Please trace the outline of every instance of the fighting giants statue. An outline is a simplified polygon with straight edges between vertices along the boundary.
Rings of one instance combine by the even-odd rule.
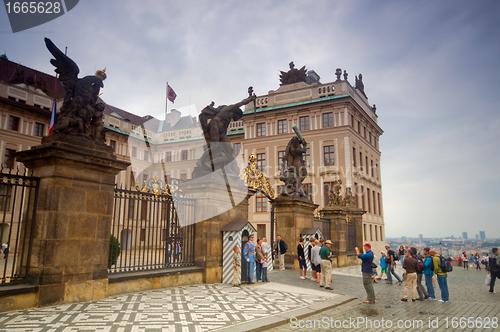
[[[345,194],[344,203],[343,205],[347,208],[358,208],[356,200],[356,198],[352,193],[352,191],[350,187],[347,187],[346,190]]]
[[[216,108],[214,106],[214,102],[204,108],[199,117],[200,122],[207,145],[205,152],[198,161],[193,173],[193,178],[197,178],[217,170],[222,169],[231,174],[237,175],[240,173],[235,162],[228,166],[234,158],[232,145],[227,137],[227,129],[231,121],[236,121],[242,118],[243,113],[240,108],[256,98],[251,87],[249,89],[249,97],[236,104],[230,105],[222,105]]]
[[[97,71],[95,76],[87,76],[78,80],[79,69],[76,63],[63,53],[54,45],[50,39],[45,38],[45,42],[48,49],[55,58],[50,60],[51,64],[56,67],[55,72],[59,74],[60,80],[66,91],[63,105],[60,110],[54,132],[66,135],[77,135],[103,144],[105,139],[104,132],[104,128],[102,120],[102,113],[104,109],[104,105],[100,103],[96,104],[100,89],[103,85],[103,81],[106,77],[105,69]]]
[[[342,208],[344,204],[344,200],[340,194],[342,186],[342,180],[335,180],[330,188],[329,195],[329,200],[328,207],[338,208]]]
[[[286,183],[282,190],[282,194],[290,196],[293,195],[300,197],[304,197],[308,195],[304,192],[304,190],[302,183],[307,176],[307,170],[303,159],[303,155],[307,149],[307,143],[302,136],[295,124],[292,128],[293,128],[297,135],[290,140],[286,148],[282,161],[280,180]]]

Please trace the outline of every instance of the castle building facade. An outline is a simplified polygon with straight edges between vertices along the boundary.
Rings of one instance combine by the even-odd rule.
[[[344,191],[349,186],[357,198],[358,207],[367,212],[363,216],[363,242],[370,242],[375,250],[382,249],[385,239],[379,139],[383,132],[379,125],[375,106],[369,106],[360,74],[353,88],[345,73],[343,80],[337,69],[337,80],[321,84],[319,75],[312,71],[303,74],[298,81],[289,80],[282,83],[278,89],[257,97],[255,106],[251,103],[245,107],[243,118],[230,124],[228,134],[240,167],[244,168],[251,153],[256,155],[258,165],[278,193],[281,184],[279,179],[281,158],[289,141],[295,134],[291,127],[296,124],[307,143],[307,151],[304,157],[308,175],[304,182],[307,193],[320,210],[328,204],[328,193],[333,182],[341,179]],[[106,143],[111,146],[118,159],[132,163],[128,169],[117,175],[116,182],[119,187],[145,186],[155,177],[165,181],[172,179],[189,180],[198,160],[205,151],[205,140],[197,117],[183,116],[178,110],[171,110],[162,121],[149,115],[139,116],[107,104],[104,111],[104,122],[106,130]],[[59,109],[62,105],[64,90],[56,77],[22,66],[0,56],[0,147],[4,170],[22,168],[15,160],[12,154],[39,144],[42,136],[48,135],[52,105],[55,97]],[[258,192],[249,202],[249,220],[257,230],[258,237],[271,237],[271,204],[265,196]],[[0,188],[0,205],[7,210],[10,200],[7,185]]]

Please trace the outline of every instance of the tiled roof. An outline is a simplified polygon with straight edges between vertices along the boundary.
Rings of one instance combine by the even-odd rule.
[[[21,83],[38,88],[51,97],[55,95],[57,99],[62,99],[65,95],[65,91],[58,78],[54,76],[29,68],[6,59],[0,56],[0,81],[10,84],[19,84]]]
[[[340,95],[336,96],[332,96],[319,98],[317,99],[304,101],[295,103],[280,105],[269,107],[258,108],[255,113],[258,113],[268,111],[281,109],[291,107],[305,105],[319,102],[337,99],[345,97],[347,97],[350,95]],[[254,114],[254,110],[248,110],[243,112],[244,115],[250,114]]]
[[[150,115],[142,117],[126,111],[108,104],[100,98],[99,97],[97,103],[103,103],[105,106],[105,112],[110,114],[114,112],[115,113],[121,117],[122,119],[127,120],[133,124],[140,126],[153,117],[149,116]]]

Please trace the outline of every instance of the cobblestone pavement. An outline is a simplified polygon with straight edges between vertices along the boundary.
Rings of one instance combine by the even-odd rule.
[[[0,331],[205,331],[242,325],[244,331],[256,324],[267,325],[266,319],[295,311],[300,314],[306,306],[321,302],[334,300],[338,298],[340,302],[344,301],[342,296],[332,293],[323,293],[318,290],[305,292],[300,288],[284,284],[269,283],[237,287],[221,284],[194,285],[126,294],[95,301],[7,312],[0,314]]]
[[[301,280],[297,271],[288,270],[283,272],[276,271],[269,274],[270,283],[238,287],[220,284],[184,286],[113,296],[102,300],[32,309],[7,312],[0,314],[0,331],[128,331],[247,331],[251,330],[280,331],[307,331],[340,330],[377,331],[440,331],[444,330],[467,331],[500,331],[496,318],[500,318],[500,294],[490,294],[484,284],[485,272],[458,268],[449,274],[450,303],[441,303],[434,301],[400,302],[405,286],[387,285],[382,281],[375,285],[377,300],[375,305],[362,304],[365,297],[359,265],[333,270],[333,291],[325,290],[312,280]],[[461,322],[463,327],[470,323],[475,329],[460,327]],[[439,299],[440,291],[437,287],[436,295]],[[470,322],[466,321],[468,317],[475,317]],[[397,272],[401,275],[402,270],[398,267]],[[398,321],[404,327],[398,328]],[[337,328],[343,324],[345,328]]]
[[[399,331],[500,331],[499,321],[500,317],[500,292],[492,294],[488,292],[489,288],[484,283],[486,275],[485,271],[467,270],[457,267],[448,275],[450,303],[441,303],[437,301],[430,301],[402,302],[404,283],[400,286],[396,284],[388,285],[381,279],[374,285],[376,296],[376,303],[371,305],[362,303],[366,298],[366,294],[364,290],[359,266],[346,268],[335,269],[333,276],[333,292],[358,298],[353,301],[324,311],[320,313],[296,320],[292,319],[287,323],[264,331],[325,331],[329,330],[342,331],[386,331],[390,330]],[[284,283],[291,283],[312,289],[318,289],[317,284],[310,280],[299,280],[297,271],[275,272],[269,275],[269,280]],[[436,281],[435,295],[440,300],[440,291]],[[397,272],[402,277],[402,269],[398,266]],[[473,317],[468,321],[468,317]]]

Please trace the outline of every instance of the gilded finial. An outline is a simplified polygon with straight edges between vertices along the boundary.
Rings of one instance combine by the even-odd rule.
[[[106,69],[105,67],[103,70],[97,70],[95,74],[95,76],[103,81],[107,78]]]

